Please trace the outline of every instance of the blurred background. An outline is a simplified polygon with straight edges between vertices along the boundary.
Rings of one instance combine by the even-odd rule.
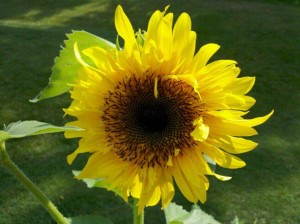
[[[202,0],[170,0],[166,1],[158,0],[145,1],[135,0],[126,1],[108,0],[67,0],[57,1],[51,0],[37,1],[11,0],[0,2],[0,125],[22,120],[37,120],[63,126],[68,118],[64,118],[62,108],[66,108],[71,103],[68,94],[33,104],[28,101],[33,98],[47,85],[54,59],[58,55],[67,34],[74,30],[85,30],[114,42],[116,37],[114,22],[114,12],[117,5],[121,4],[131,21],[135,29],[146,29],[149,17],[157,9],[163,10],[166,5],[171,4],[169,11],[173,12],[176,19],[182,11],[189,13],[192,19],[192,27],[197,33],[197,49],[207,43],[217,43],[222,47],[212,60],[223,59],[235,59],[242,70],[241,76],[256,76],[256,84],[250,94],[258,100],[248,117],[263,116],[275,108],[275,113],[268,122],[257,128],[260,134],[252,139],[260,143],[254,151],[240,156],[248,163],[245,168],[238,170],[227,170],[218,168],[218,173],[233,176],[232,180],[225,183],[210,177],[211,184],[208,194],[208,201],[201,208],[222,223],[230,223],[236,217],[244,224],[252,223],[293,224],[300,223],[300,169],[299,165],[300,129],[300,90],[300,5],[298,0],[291,1]],[[66,164],[66,156],[76,148],[78,140],[65,140],[62,134],[53,134],[7,141],[7,150],[11,157],[28,176],[41,188],[66,216],[75,216],[81,214],[96,214],[111,218],[114,223],[131,223],[131,209],[119,198],[103,189],[87,189],[85,184],[73,179],[72,170],[81,168],[86,158],[82,156],[72,167]],[[37,224],[54,223],[49,215],[43,210],[34,197],[23,188],[7,171],[0,167],[0,224],[20,224],[33,223]],[[146,208],[146,224],[165,223],[163,212],[159,207]],[[191,204],[177,191],[174,201],[190,210]]]

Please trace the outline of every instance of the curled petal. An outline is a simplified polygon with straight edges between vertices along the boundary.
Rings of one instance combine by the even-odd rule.
[[[115,14],[115,25],[118,33],[125,41],[125,48],[131,51],[136,43],[136,41],[134,31],[129,19],[128,18],[124,12],[122,7],[119,5],[118,4]]]

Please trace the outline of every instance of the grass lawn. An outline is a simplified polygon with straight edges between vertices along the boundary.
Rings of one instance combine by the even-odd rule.
[[[257,83],[250,94],[258,100],[250,114],[252,117],[267,114],[271,109],[275,109],[275,115],[266,123],[257,129],[262,134],[254,138],[260,145],[255,151],[240,156],[247,162],[247,166],[240,170],[228,170],[218,169],[219,173],[233,176],[232,180],[225,183],[210,177],[211,186],[208,192],[208,199],[202,208],[222,223],[230,223],[237,215],[241,223],[300,224],[300,137],[300,103],[300,9],[299,4],[282,3],[274,1],[246,1],[238,0],[185,1],[181,0],[165,1],[154,0],[150,1],[89,0],[39,1],[10,0],[0,2],[0,124],[8,124],[13,121],[34,119],[62,126],[66,121],[61,110],[70,104],[68,94],[35,104],[29,102],[47,83],[54,57],[58,55],[59,50],[67,33],[74,29],[85,30],[114,41],[116,34],[113,19],[116,5],[121,2],[135,28],[145,28],[149,17],[155,9],[162,9],[171,2],[170,11],[174,11],[176,18],[183,10],[191,15],[194,29],[198,35],[198,47],[209,42],[219,43],[222,47],[213,59],[236,59],[242,69],[242,76],[257,76]],[[81,168],[86,158],[80,158],[71,168],[66,162],[66,156],[76,148],[77,140],[65,140],[62,134],[52,134],[7,142],[7,149],[12,158],[27,175],[41,188],[66,216],[74,216],[78,214],[97,214],[111,218],[114,223],[131,223],[131,209],[119,198],[115,197],[113,193],[97,189],[87,189],[83,183],[73,179],[71,170]],[[0,167],[0,224],[37,224],[54,223],[51,218],[28,192],[5,170]],[[146,224],[164,223],[163,212],[158,208],[146,208]],[[190,210],[190,205],[177,190],[175,201]]]

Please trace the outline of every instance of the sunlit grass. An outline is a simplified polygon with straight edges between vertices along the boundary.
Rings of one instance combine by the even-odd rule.
[[[198,33],[198,46],[211,42],[220,43],[221,49],[214,58],[219,59],[227,58],[237,60],[244,76],[257,76],[257,82],[251,94],[258,100],[249,116],[253,117],[266,114],[274,108],[276,113],[267,123],[258,129],[261,135],[255,138],[261,145],[254,151],[242,156],[247,163],[246,167],[240,170],[229,170],[218,169],[219,173],[234,176],[231,181],[224,183],[212,178],[207,203],[200,207],[223,223],[229,223],[236,216],[245,223],[285,223],[289,224],[300,223],[300,196],[299,157],[300,139],[299,105],[300,70],[299,51],[300,10],[298,6],[279,3],[260,3],[256,1],[195,1],[187,3],[180,0],[172,0],[170,9],[177,16],[184,10],[192,16],[193,28]],[[68,95],[33,104],[28,102],[47,84],[54,57],[56,57],[65,38],[65,34],[73,29],[86,30],[114,41],[116,35],[113,21],[114,9],[119,1],[99,0],[82,2],[78,0],[26,2],[18,0],[0,2],[0,123],[7,124],[14,121],[34,119],[59,125],[65,124],[62,108],[67,107],[69,103]],[[72,216],[79,214],[98,214],[111,217],[115,223],[131,223],[130,208],[112,193],[97,189],[87,189],[84,184],[73,179],[71,170],[82,167],[84,157],[71,167],[66,164],[66,156],[76,148],[77,141],[63,139],[62,133],[35,137],[8,142],[7,147],[12,158],[37,185],[55,202],[65,215]],[[54,223],[48,215],[28,192],[4,170],[0,168],[0,223],[14,224],[33,223],[37,224]],[[169,3],[156,0],[150,2],[130,0],[122,3],[125,10],[135,26],[144,28],[151,12],[158,8],[162,9]],[[146,224],[164,223],[163,213],[159,208],[146,208]],[[178,193],[174,199],[189,210],[191,205]]]
[[[90,15],[95,13],[100,14],[107,10],[108,2],[102,1],[89,2],[78,5],[68,8],[62,8],[55,13],[50,15],[45,14],[41,9],[35,8],[29,9],[22,14],[18,14],[17,16],[10,19],[0,19],[0,26],[16,27],[39,28],[48,28],[60,26],[65,26],[68,22],[73,20],[74,18],[78,18]],[[48,6],[51,7],[51,5]]]

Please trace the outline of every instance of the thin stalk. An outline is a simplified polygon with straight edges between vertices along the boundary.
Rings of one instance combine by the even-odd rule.
[[[139,200],[139,199],[134,198],[133,214],[133,223],[136,224],[144,224],[144,209],[139,215],[138,212],[138,208],[137,204]]]
[[[10,171],[11,174],[17,179],[35,196],[48,212],[56,221],[59,224],[70,224],[70,223],[58,210],[55,206],[39,188],[24,174],[10,158],[6,151],[4,142],[1,142],[0,145],[1,164]]]

